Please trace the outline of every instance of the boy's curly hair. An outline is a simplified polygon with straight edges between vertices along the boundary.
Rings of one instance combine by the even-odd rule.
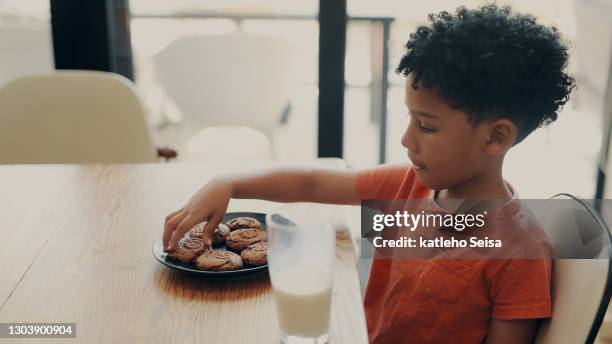
[[[568,59],[567,46],[563,43],[557,28],[543,26],[537,23],[535,18],[529,15],[512,14],[510,8],[487,5],[475,10],[470,10],[460,6],[453,15],[445,11],[429,15],[429,25],[418,27],[406,44],[407,52],[402,58],[395,72],[405,75],[412,74],[412,88],[417,89],[420,85],[433,88],[454,107],[467,112],[472,123],[478,123],[488,119],[507,118],[517,124],[519,131],[517,142],[522,140],[535,129],[556,120],[558,111],[569,99],[569,94],[575,86],[575,79],[564,72]]]

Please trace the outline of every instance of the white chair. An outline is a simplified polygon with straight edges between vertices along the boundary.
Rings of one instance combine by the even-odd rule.
[[[213,126],[236,127],[248,126],[260,131],[270,138],[280,123],[283,112],[288,106],[291,93],[296,83],[294,75],[294,52],[290,45],[282,39],[264,35],[230,34],[226,35],[200,35],[181,38],[171,43],[154,56],[154,61],[157,77],[167,94],[180,109],[183,119],[180,130],[183,144],[190,138],[196,136],[202,129]],[[168,132],[172,133],[174,129],[168,127]],[[163,131],[159,133],[162,137],[166,136]],[[248,146],[248,140],[241,144]]]
[[[592,207],[585,202],[569,194],[558,194],[550,202],[552,210],[544,224],[553,243],[553,251],[555,258],[553,263],[552,284],[553,316],[542,323],[538,331],[535,343],[571,344],[576,343],[594,343],[608,306],[612,289],[612,252],[610,248],[611,238],[607,227]]]
[[[121,163],[156,162],[158,154],[152,140],[142,105],[130,81],[119,75],[104,72],[88,71],[59,71],[53,73],[20,78],[8,83],[0,89],[0,164],[43,163]]]
[[[280,119],[281,113],[286,106],[294,83],[293,62],[293,51],[290,45],[280,38],[262,35],[232,34],[228,35],[207,35],[184,37],[172,42],[154,57],[158,78],[169,96],[173,98],[187,120],[205,126],[224,125],[251,126],[269,135]]]
[[[204,161],[210,163],[227,163],[228,160],[236,160],[244,163],[248,161],[270,161],[273,159],[270,139],[266,135],[259,131],[246,126],[238,127],[215,126],[213,127],[207,127],[190,140],[185,148],[181,153],[182,159],[190,161]]]

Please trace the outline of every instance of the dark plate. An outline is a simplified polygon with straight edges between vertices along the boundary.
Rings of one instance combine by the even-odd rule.
[[[252,267],[248,266],[238,270],[230,271],[204,271],[197,269],[195,263],[183,263],[176,261],[167,258],[167,254],[163,252],[162,238],[161,237],[154,241],[152,249],[153,254],[156,259],[163,264],[171,268],[201,275],[210,276],[228,277],[248,275],[267,271],[268,265],[256,266]],[[226,222],[237,217],[251,217],[257,219],[263,226],[266,231],[266,224],[265,220],[266,214],[262,213],[246,212],[229,212],[231,213],[226,213],[222,222]],[[226,249],[225,244],[212,247],[215,249]]]

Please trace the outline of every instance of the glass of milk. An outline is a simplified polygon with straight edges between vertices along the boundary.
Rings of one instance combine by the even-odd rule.
[[[282,343],[326,343],[328,339],[331,297],[333,262],[335,258],[335,237],[330,214],[329,206],[307,203],[294,203],[276,209],[268,214],[266,218],[268,235],[268,263],[276,304]]]

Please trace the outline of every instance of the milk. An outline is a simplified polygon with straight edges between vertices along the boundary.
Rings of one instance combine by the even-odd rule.
[[[272,281],[278,316],[281,329],[289,335],[304,337],[318,337],[328,332],[331,298],[331,277],[325,270],[305,267],[288,267],[280,271],[272,271]]]

